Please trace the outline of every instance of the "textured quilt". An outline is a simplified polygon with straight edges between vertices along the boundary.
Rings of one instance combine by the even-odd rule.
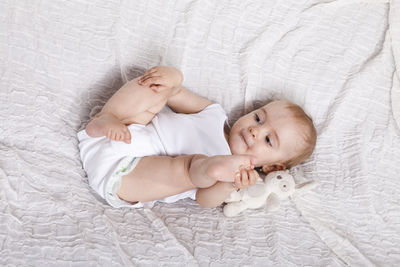
[[[0,2],[0,266],[300,266],[398,266],[400,259],[400,133],[396,119],[400,119],[400,30],[400,1],[300,0],[224,0],[116,1],[6,0]],[[206,209],[187,199],[171,204],[158,203],[151,209],[113,209],[99,198],[89,186],[79,156],[76,134],[123,83],[138,76],[153,65],[169,65],[182,69],[185,87],[222,105],[233,122],[242,114],[273,98],[286,98],[302,106],[314,120],[319,135],[313,156],[299,167],[304,175],[296,175],[297,181],[315,180],[320,185],[308,193],[286,201],[277,212],[269,213],[264,209],[243,212],[239,217],[225,218],[220,208]]]

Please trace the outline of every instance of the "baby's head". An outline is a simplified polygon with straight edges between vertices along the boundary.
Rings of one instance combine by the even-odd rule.
[[[314,149],[316,141],[316,131],[310,117],[297,105],[285,100],[280,100],[271,102],[264,106],[239,118],[232,127],[230,132],[228,141],[232,154],[248,154],[255,157],[255,167],[261,167],[265,173],[273,171],[286,169],[305,161],[312,153]]]

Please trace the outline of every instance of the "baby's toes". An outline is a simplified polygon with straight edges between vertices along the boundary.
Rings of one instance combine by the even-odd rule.
[[[128,131],[129,134],[129,131],[125,125],[122,125],[122,126],[118,128],[117,141],[124,141],[125,143],[126,136]]]
[[[114,140],[118,141],[121,141],[122,139],[123,134],[121,132],[117,132],[116,135],[116,139]]]
[[[110,134],[109,139],[112,140],[119,141],[119,139],[120,131],[118,129],[112,128],[110,132]]]
[[[112,140],[112,138],[114,134],[114,132],[112,128],[111,128],[109,129],[108,129],[106,137],[111,140]]]
[[[116,140],[117,138],[117,136],[118,132],[114,129],[113,128],[112,134],[110,139],[112,140]]]
[[[123,139],[122,139],[125,143],[130,144],[131,142],[131,135],[129,130],[126,126],[125,129],[123,131]]]

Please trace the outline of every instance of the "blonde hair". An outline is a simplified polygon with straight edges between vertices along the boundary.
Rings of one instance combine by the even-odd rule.
[[[304,143],[300,151],[296,155],[285,162],[286,168],[290,168],[294,166],[303,162],[310,157],[314,150],[316,142],[317,136],[316,130],[312,120],[305,112],[301,107],[287,100],[287,107],[291,112],[293,117],[297,123],[299,123],[301,130],[299,133],[303,138]]]

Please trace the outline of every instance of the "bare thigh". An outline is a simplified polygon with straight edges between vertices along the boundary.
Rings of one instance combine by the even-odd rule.
[[[134,123],[143,124],[147,124],[153,119],[154,115],[160,111],[164,107],[167,102],[168,98],[172,92],[172,89],[166,90],[159,92],[155,92],[147,86],[138,85],[138,77],[128,82],[115,93],[107,102],[100,113],[108,113],[114,116],[124,124],[130,124]]]
[[[147,125],[162,108],[166,105],[167,101],[167,99],[165,99],[146,110],[140,113],[122,120],[120,121],[124,124],[129,125],[134,123],[137,124]]]
[[[189,172],[188,172],[193,155],[186,156],[171,157],[167,156],[151,156],[142,158],[134,169],[128,174],[122,177],[122,183],[117,193],[120,198],[130,202],[142,202],[156,200],[184,192],[195,188],[189,177]]]

